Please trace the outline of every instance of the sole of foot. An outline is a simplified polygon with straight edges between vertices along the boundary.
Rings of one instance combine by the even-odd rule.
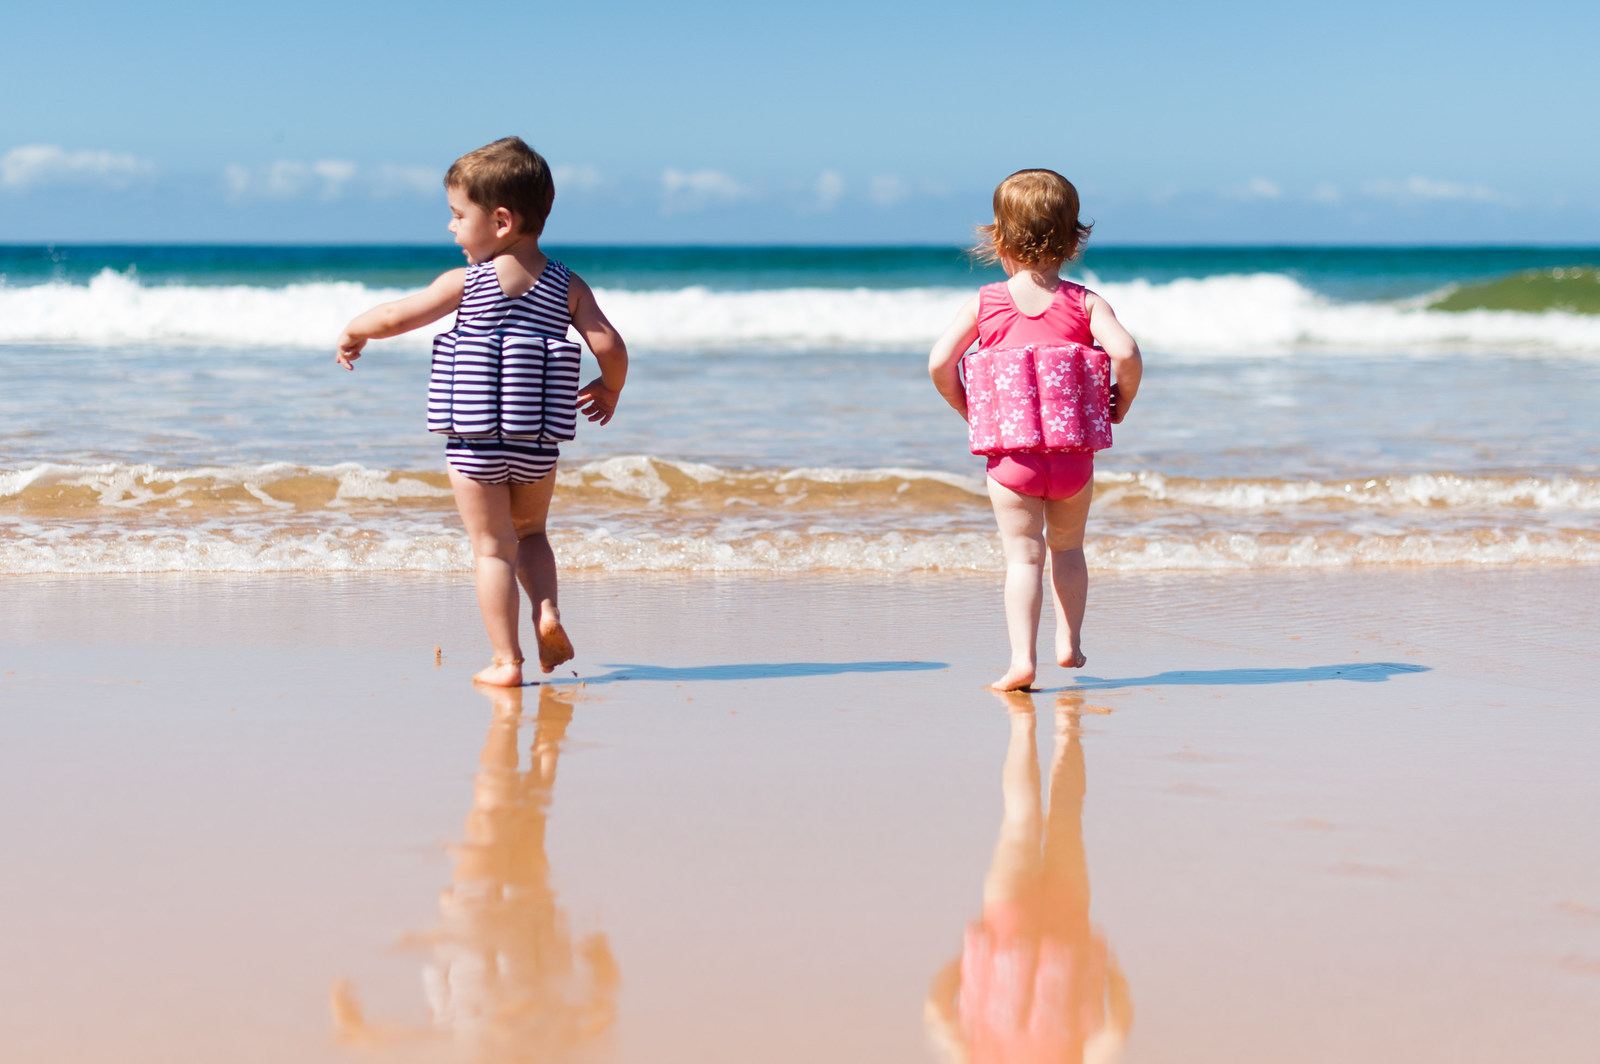
[[[1082,650],[1058,654],[1058,664],[1065,668],[1083,668],[1087,662],[1087,658]]]
[[[541,618],[537,626],[540,668],[545,673],[550,673],[559,665],[572,659],[575,655],[574,649],[558,618]]]

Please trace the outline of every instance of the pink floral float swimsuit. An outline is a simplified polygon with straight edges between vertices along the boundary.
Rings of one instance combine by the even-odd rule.
[[[1045,311],[1036,317],[1023,314],[1016,306],[1006,281],[981,287],[977,319],[979,348],[1015,348],[1030,345],[1094,344],[1086,306],[1086,288],[1063,280]],[[989,455],[986,474],[1001,485],[1021,495],[1053,500],[1071,498],[1093,479],[1094,459],[1092,450],[1063,453],[1034,453],[1026,452]]]

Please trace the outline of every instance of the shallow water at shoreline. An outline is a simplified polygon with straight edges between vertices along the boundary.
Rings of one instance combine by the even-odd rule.
[[[1090,549],[1097,567],[1141,568],[1600,561],[1594,515],[1600,460],[1600,364],[1459,357],[1428,360],[1304,356],[1217,364],[1147,359],[1147,385],[1111,451],[1100,453]],[[0,568],[13,571],[463,568],[467,560],[444,480],[441,440],[422,431],[421,354],[375,355],[353,375],[289,352],[175,367],[168,352],[106,354],[87,349],[33,353],[12,375],[17,388],[0,397],[0,436],[10,467],[0,466]],[[617,421],[565,446],[554,522],[563,566],[606,568],[992,568],[998,561],[979,460],[967,453],[964,427],[927,385],[920,355],[809,353],[779,364],[769,353],[641,354]],[[63,423],[63,408],[96,412]]]
[[[464,570],[472,565],[445,474],[372,470],[361,466],[299,467],[286,464],[176,471],[116,464],[96,467],[44,467],[0,477],[0,567],[13,572]],[[561,468],[550,536],[565,570],[831,571],[994,570],[1002,565],[981,477],[901,468],[739,470],[626,455]],[[1355,565],[1600,563],[1600,478],[1408,476],[1339,481],[1205,479],[1099,472],[1087,557],[1095,570],[1325,568]]]
[[[1460,355],[1417,359],[1344,353],[1210,363],[1149,355],[1136,414],[1114,431],[1115,446],[1098,456],[1099,469],[1214,478],[1365,478],[1390,474],[1519,475],[1600,475],[1600,362]],[[109,353],[89,346],[1,351],[16,387],[0,394],[0,470],[39,464],[145,463],[169,469],[275,462],[320,466],[352,461],[383,470],[441,469],[443,441],[423,429],[427,358],[424,352],[375,352],[347,374],[324,352],[198,353],[179,358],[166,349]],[[562,453],[574,462],[626,453],[737,468],[904,467],[969,474],[982,466],[967,450],[965,427],[927,383],[924,353],[803,352],[782,360],[767,351],[640,354],[616,420],[603,428],[584,423]]]

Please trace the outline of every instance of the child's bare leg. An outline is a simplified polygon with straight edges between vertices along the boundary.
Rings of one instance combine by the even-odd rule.
[[[1045,505],[1046,541],[1050,551],[1051,580],[1057,626],[1055,643],[1057,663],[1067,668],[1081,668],[1088,661],[1081,647],[1081,630],[1086,610],[1088,575],[1083,546],[1086,523],[1093,492],[1092,480],[1077,494],[1067,499],[1047,501]]]
[[[511,511],[511,491],[507,484],[481,484],[451,469],[449,475],[456,502],[474,554],[476,591],[480,610],[494,655],[494,663],[476,674],[473,681],[496,686],[520,686],[522,655],[517,631],[519,607],[516,583],[517,539]]]
[[[1004,598],[1011,657],[1010,666],[1005,674],[991,685],[998,690],[1018,690],[1031,686],[1036,676],[1036,646],[1042,598],[1042,580],[1045,557],[1045,500],[1036,497],[1020,495],[989,478],[988,487],[999,530],[1006,567]]]
[[[533,484],[513,484],[511,490],[511,505],[518,543],[516,558],[517,575],[531,602],[542,672],[549,673],[558,665],[572,658],[575,652],[561,624],[558,603],[556,562],[546,531],[547,516],[556,480],[553,472]]]

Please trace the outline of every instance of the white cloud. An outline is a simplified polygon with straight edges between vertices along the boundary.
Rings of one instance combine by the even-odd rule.
[[[1331,184],[1324,183],[1317,186],[1310,195],[1312,201],[1319,203],[1332,205],[1342,202],[1342,194],[1339,188]]]
[[[294,198],[302,194],[312,182],[312,168],[306,164],[287,160],[278,160],[265,168],[260,178],[260,192],[268,198],[282,199]]]
[[[838,204],[845,191],[845,180],[837,171],[824,171],[818,178],[814,187],[814,191],[817,207],[822,211],[830,211]]]
[[[236,199],[264,199],[287,200],[309,195],[325,201],[339,198],[359,170],[355,163],[343,160],[321,160],[309,163],[292,160],[278,160],[263,167],[252,169],[233,163],[224,169],[224,177],[230,196]]]
[[[251,182],[250,172],[240,164],[229,164],[224,170],[224,182],[227,188],[230,198],[242,198],[248,194]]]
[[[1229,190],[1226,194],[1228,198],[1247,201],[1260,200],[1275,200],[1283,198],[1284,193],[1281,187],[1268,179],[1260,177],[1251,178],[1244,186]]]
[[[1363,187],[1363,192],[1371,198],[1396,203],[1410,203],[1447,201],[1491,203],[1510,205],[1515,202],[1482,185],[1468,185],[1430,179],[1420,176],[1413,176],[1402,182],[1387,180],[1368,182]]]
[[[583,193],[593,192],[605,183],[604,177],[595,166],[587,164],[565,164],[552,167],[552,176],[559,194],[568,191]]]
[[[393,164],[382,164],[374,169],[370,184],[374,194],[380,197],[390,197],[404,195],[422,195],[443,194],[443,172],[430,167],[404,166]]]
[[[698,209],[714,204],[728,204],[753,197],[753,191],[727,174],[710,169],[687,172],[669,168],[662,173],[662,187],[665,211],[669,212]]]
[[[131,154],[89,150],[68,151],[57,145],[36,144],[16,147],[0,157],[0,187],[19,190],[39,185],[57,183],[92,184],[113,188],[121,188],[154,171],[152,164]]]
[[[311,169],[315,176],[322,181],[321,197],[327,199],[336,198],[342,190],[355,174],[357,169],[356,164],[340,160],[324,160],[313,163]]]
[[[885,207],[899,203],[907,197],[909,191],[904,181],[897,176],[889,175],[877,175],[870,180],[868,194],[871,201],[878,206]]]

